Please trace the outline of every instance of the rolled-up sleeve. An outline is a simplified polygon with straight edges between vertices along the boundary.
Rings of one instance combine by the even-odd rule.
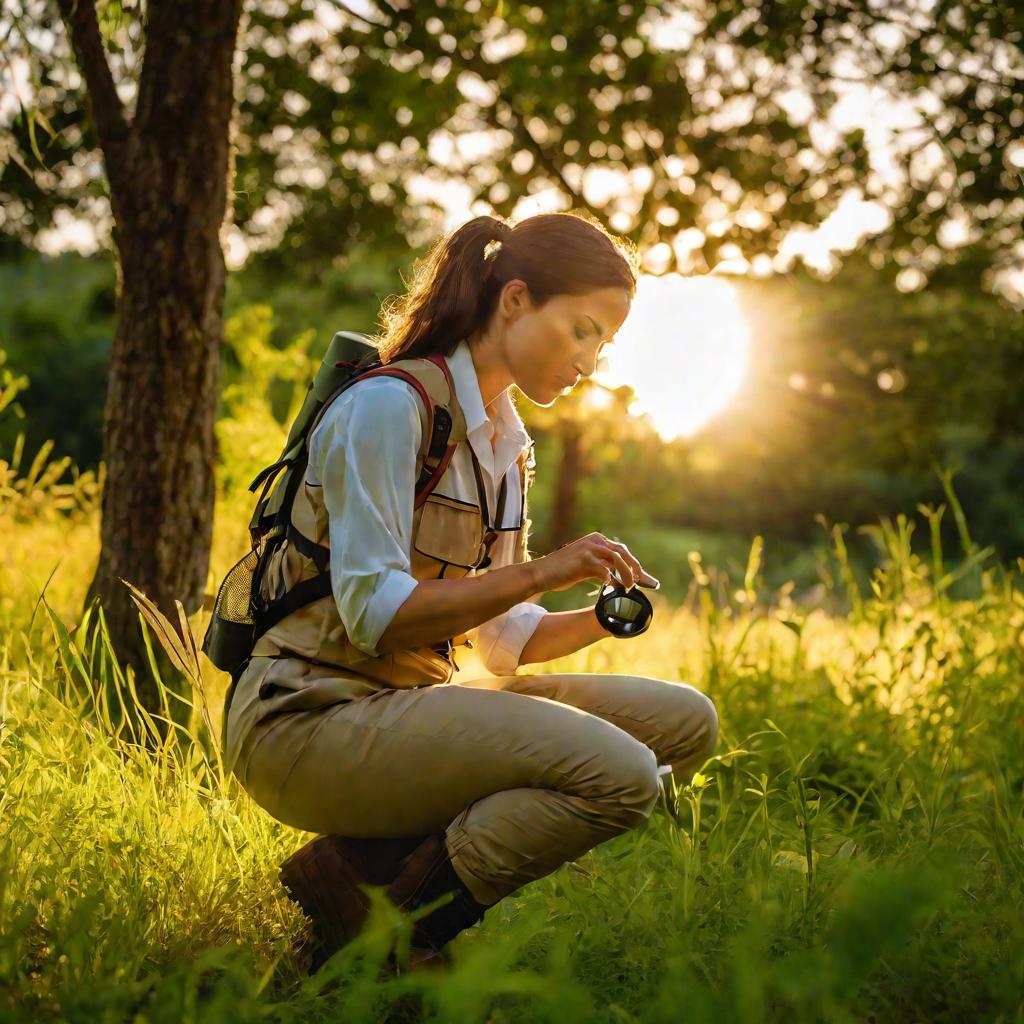
[[[329,518],[330,566],[334,598],[349,641],[369,656],[378,656],[377,645],[388,624],[418,584],[411,574],[410,552],[418,451],[423,433],[419,399],[406,382],[392,378],[377,378],[365,381],[334,400],[310,439],[310,459],[323,487],[324,504]]]
[[[496,676],[513,675],[519,665],[522,652],[535,631],[540,621],[547,613],[545,608],[533,602],[522,602],[513,606],[507,611],[485,622],[468,634],[486,668]]]

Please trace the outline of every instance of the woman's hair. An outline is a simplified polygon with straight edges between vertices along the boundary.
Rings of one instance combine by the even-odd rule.
[[[626,239],[612,237],[595,218],[576,212],[539,214],[513,225],[500,218],[479,215],[437,242],[426,256],[416,262],[407,292],[384,303],[380,316],[382,330],[374,338],[381,362],[440,353],[451,354],[460,341],[490,319],[502,287],[513,278],[524,281],[533,304],[539,306],[559,294],[579,295],[608,287],[621,287],[634,295],[639,263],[635,246]]]

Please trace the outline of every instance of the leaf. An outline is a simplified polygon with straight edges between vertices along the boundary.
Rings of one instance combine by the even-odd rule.
[[[142,615],[150,626],[174,665],[188,678],[195,680],[193,668],[183,642],[168,619],[145,594],[128,581],[118,577],[129,588],[133,600]]]
[[[179,600],[175,599],[175,605],[178,613],[179,623],[182,638],[186,642],[193,678],[197,678],[200,672],[199,651],[182,604]]]
[[[780,850],[776,854],[773,860],[773,864],[806,874],[808,870],[807,860],[804,854],[786,850]],[[817,863],[819,856],[818,851],[812,851],[812,862]]]
[[[834,855],[838,859],[850,859],[858,852],[858,847],[855,841],[851,839],[843,843]]]
[[[763,539],[762,535],[756,535],[751,545],[744,577],[744,590],[753,597],[756,576],[762,565]]]

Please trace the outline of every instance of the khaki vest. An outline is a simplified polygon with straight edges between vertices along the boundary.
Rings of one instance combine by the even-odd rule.
[[[253,657],[294,655],[330,666],[389,687],[402,688],[450,681],[455,667],[447,645],[406,650],[376,657],[369,656],[349,642],[332,594],[296,610],[264,634],[253,649]],[[433,492],[414,513],[412,528],[411,574],[418,580],[457,578],[475,574],[475,568],[484,560],[497,534],[488,531],[480,505],[467,504]],[[468,443],[464,415],[442,368],[426,359],[400,359],[387,365],[407,371],[421,382],[434,404],[446,407],[453,421],[448,445]],[[283,593],[317,573],[315,563],[290,544],[285,542],[269,562],[260,587],[264,596]],[[292,508],[292,523],[301,534],[327,549],[329,545],[328,518],[320,487],[310,486],[305,480],[297,490]],[[518,460],[523,501],[523,516],[514,542],[515,562],[528,560],[527,545],[530,522],[526,516],[526,493],[532,480],[527,448]],[[425,436],[418,455],[417,473],[423,465],[429,437]],[[451,646],[466,644],[465,635],[451,638]]]

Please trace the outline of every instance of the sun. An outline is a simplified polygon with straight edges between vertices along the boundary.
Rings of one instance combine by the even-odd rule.
[[[749,331],[732,284],[720,278],[697,277],[640,275],[632,307],[594,378],[609,387],[628,385],[636,392],[630,413],[650,415],[657,433],[666,441],[693,435],[725,407],[740,388],[747,366]]]

